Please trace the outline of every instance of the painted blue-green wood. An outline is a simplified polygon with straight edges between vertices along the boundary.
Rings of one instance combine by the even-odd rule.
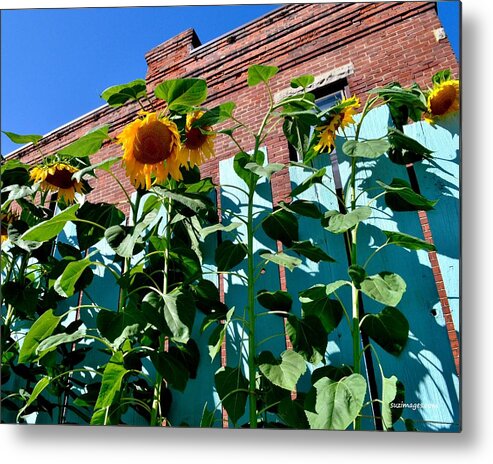
[[[407,291],[398,307],[408,318],[410,325],[410,339],[404,352],[397,358],[391,356],[374,344],[386,378],[395,375],[406,385],[406,402],[422,406],[415,409],[406,408],[402,417],[414,419],[419,430],[457,430],[459,409],[458,394],[458,381],[446,331],[441,318],[432,316],[432,310],[441,307],[426,252],[412,252],[396,247],[387,247],[370,262],[368,268],[369,274],[386,270],[400,274],[408,284]],[[386,239],[379,229],[396,230],[423,238],[417,213],[394,213],[386,207],[382,198],[375,203],[383,212],[374,211],[372,218],[359,228],[358,241],[358,261],[362,263]],[[383,156],[374,161],[366,161],[360,168],[357,178],[357,186],[374,187],[377,179],[388,183],[395,177],[407,179],[406,168],[390,162],[387,157]],[[372,111],[364,122],[360,136],[364,138],[377,138],[386,134],[389,118],[387,107],[381,107]],[[450,230],[458,230],[458,216],[453,210],[443,211],[439,203],[433,216],[448,223],[444,230],[434,232],[441,226],[435,222],[432,226],[433,236],[440,236]],[[427,146],[435,150],[438,145],[443,155],[449,162],[447,168],[454,173],[458,172],[449,165],[456,159],[456,152],[451,143],[443,144],[444,134],[431,145],[432,134],[428,133]],[[440,242],[436,239],[440,263],[458,256],[458,234],[452,235],[447,243],[452,252],[440,248]],[[341,150],[342,140],[338,139],[336,146],[344,189],[347,188],[351,164]],[[448,268],[442,267],[444,278],[449,284],[448,292],[457,290],[451,297],[458,297],[458,279],[455,267]],[[329,265],[334,280],[347,277],[344,257],[342,263]],[[381,305],[364,297],[365,311],[376,312],[382,309]],[[422,175],[421,170],[431,169],[428,167],[418,167],[418,176],[424,195],[429,194],[424,186],[431,181]],[[328,209],[336,209],[335,200],[329,197],[319,196],[321,203]],[[327,357],[328,362],[336,364],[334,354],[339,349],[329,343]],[[342,335],[339,344],[350,356],[351,348],[347,343],[347,329]],[[288,289],[299,291],[300,279],[292,279],[288,275]],[[309,237],[314,229],[304,222],[304,237]],[[448,179],[451,189],[458,186],[457,178],[452,175]],[[365,194],[358,199],[358,205],[365,205],[369,200]],[[307,194],[316,199],[317,191],[324,187],[318,187]],[[295,168],[291,169],[292,180],[301,181],[296,176]],[[438,166],[432,174],[444,176]],[[346,295],[341,295],[349,308],[351,304]],[[371,424],[365,421],[364,428],[371,428]],[[377,369],[377,380],[380,385],[380,380]],[[401,423],[395,428],[403,429]],[[326,251],[332,252],[329,244]],[[369,197],[375,196],[378,190]]]
[[[459,217],[460,213],[459,192],[460,186],[459,182],[460,166],[459,123],[458,117],[453,117],[438,124],[432,125],[422,122],[407,126],[406,133],[430,149],[434,151],[432,162],[416,164],[415,168],[422,194],[429,198],[440,200],[435,209],[427,214],[434,241],[437,248],[437,254],[448,299],[456,331],[460,332],[459,303],[459,281],[460,225]],[[445,325],[441,311],[438,306],[438,317],[441,324]]]
[[[264,250],[276,251],[276,243],[266,236],[261,227],[260,223],[272,209],[272,194],[270,185],[265,179],[261,179],[258,184],[254,198],[254,227],[256,228],[254,246],[256,270],[260,273],[256,286],[256,290],[265,289],[272,291],[280,289],[279,272],[278,267],[272,263],[267,264],[261,272],[261,259],[258,252]],[[247,186],[242,179],[237,176],[233,167],[233,157],[219,162],[219,172],[221,188],[221,205],[224,224],[239,220],[230,216],[229,211],[246,217],[248,200],[247,194],[237,189],[247,190]],[[258,318],[256,325],[256,337],[257,345],[256,354],[266,350],[270,351],[276,356],[286,349],[284,334],[283,319],[275,315],[266,315]],[[227,337],[227,366],[234,366],[241,365],[246,378],[248,378],[248,367],[247,363],[248,347],[248,331],[243,330],[244,324],[238,321],[233,321],[228,328]],[[225,302],[230,307],[235,306],[235,317],[240,317],[248,321],[248,316],[246,310],[248,289],[243,279],[233,275],[225,275]],[[242,225],[236,229],[235,233],[242,243],[247,243],[246,226]],[[233,270],[246,278],[247,272],[247,259]],[[268,311],[256,302],[255,310],[257,314]],[[242,424],[248,421],[247,412],[238,424]]]

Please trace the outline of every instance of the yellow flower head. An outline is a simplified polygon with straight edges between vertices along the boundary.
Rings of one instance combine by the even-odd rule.
[[[11,212],[7,212],[3,213],[4,212],[0,213],[0,244],[3,244],[8,238],[8,226],[13,222],[19,218]]]
[[[428,110],[425,116],[425,121],[432,123],[438,120],[443,119],[459,111],[460,106],[459,99],[459,81],[450,79],[434,85],[433,89],[429,93],[427,99],[427,108]]]
[[[353,117],[360,105],[360,100],[356,97],[350,97],[334,107],[329,113],[328,124],[315,128],[320,132],[318,143],[313,147],[316,152],[324,151],[331,152],[335,145],[336,134],[339,129],[343,129],[350,125],[355,123]]]
[[[211,135],[202,133],[199,127],[192,127],[193,123],[202,117],[204,113],[203,111],[196,111],[188,114],[187,113],[185,131],[185,141],[181,149],[182,155],[188,159],[192,167],[201,164],[208,159],[214,156],[214,141],[215,135]],[[211,127],[207,126],[204,126],[200,128],[206,131],[211,131]]]
[[[74,202],[75,198],[75,193],[84,193],[84,187],[83,183],[72,179],[72,175],[79,170],[77,168],[64,162],[57,161],[46,165],[40,165],[33,167],[30,171],[30,178],[35,182],[40,182],[42,190],[58,192],[59,198],[64,200],[68,203]]]
[[[179,168],[187,163],[187,159],[181,152],[180,135],[176,124],[165,117],[161,117],[155,112],[142,112],[143,118],[139,118],[126,126],[117,138],[122,145],[124,150],[123,161],[127,175],[133,185],[137,188],[143,188],[150,189],[152,182],[151,176],[155,176],[155,182],[163,182],[170,175],[177,180],[183,179]]]

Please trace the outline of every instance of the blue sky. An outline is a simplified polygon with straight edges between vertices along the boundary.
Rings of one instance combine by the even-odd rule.
[[[99,98],[100,93],[109,86],[145,77],[146,69],[144,54],[152,48],[186,29],[194,27],[203,44],[278,7],[274,4],[262,5],[198,6],[122,8],[36,9],[24,10],[2,10],[1,18],[1,129],[22,134],[44,134],[69,121],[102,105],[104,101]],[[458,45],[458,2],[439,2],[439,13],[456,53]],[[1,153],[5,155],[18,147],[1,134]]]

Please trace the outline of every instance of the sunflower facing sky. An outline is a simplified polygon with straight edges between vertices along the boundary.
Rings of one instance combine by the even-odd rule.
[[[427,99],[427,107],[428,111],[425,115],[425,120],[430,123],[433,123],[438,120],[443,119],[459,111],[460,106],[459,99],[459,80],[449,79],[436,84],[434,86],[429,93]]]
[[[65,162],[57,161],[48,164],[44,164],[33,167],[30,171],[30,178],[35,182],[40,182],[42,190],[49,191],[58,192],[59,198],[64,200],[68,203],[73,203],[75,199],[75,193],[84,193],[84,188],[83,183],[72,179],[72,175],[79,169]]]
[[[188,160],[186,154],[181,151],[180,135],[176,124],[172,121],[156,112],[140,112],[141,118],[137,119],[125,127],[117,139],[124,149],[123,161],[127,175],[133,185],[137,188],[150,189],[153,183],[152,176],[156,177],[155,182],[163,182],[170,175],[177,180],[183,179],[179,167],[186,165]]]
[[[356,97],[351,97],[347,99],[343,99],[341,103],[332,108],[328,115],[328,123],[322,126],[317,127],[316,129],[319,133],[319,138],[318,142],[314,147],[315,152],[325,151],[331,152],[335,145],[336,134],[339,129],[343,129],[349,125],[355,123],[353,117],[360,105],[360,100]]]
[[[185,141],[181,149],[183,156],[186,156],[190,163],[191,167],[202,164],[205,161],[214,155],[214,146],[213,142],[216,135],[205,134],[200,130],[211,131],[211,127],[207,126],[200,127],[192,127],[193,123],[201,118],[204,113],[203,111],[197,111],[187,114],[185,130]]]

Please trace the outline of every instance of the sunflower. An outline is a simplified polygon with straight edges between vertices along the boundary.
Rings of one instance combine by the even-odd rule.
[[[336,134],[339,129],[343,129],[349,125],[355,123],[353,117],[356,113],[357,108],[360,106],[360,100],[356,97],[352,97],[347,99],[342,100],[342,102],[331,109],[328,116],[328,123],[322,126],[317,127],[316,129],[319,133],[320,131],[318,143],[314,146],[314,150],[318,152],[325,150],[331,152],[335,145]]]
[[[139,118],[126,126],[117,138],[123,147],[124,152],[123,159],[127,175],[133,185],[137,188],[143,188],[150,189],[152,183],[151,176],[155,176],[155,182],[163,182],[170,175],[177,180],[182,180],[180,166],[187,164],[187,158],[181,152],[180,135],[176,124],[167,118],[161,116],[155,112],[140,112],[143,118]]]
[[[433,123],[438,120],[443,119],[459,111],[460,106],[459,99],[459,80],[448,79],[434,85],[433,89],[429,93],[427,99],[427,113],[425,113],[425,120],[430,123]]]
[[[10,212],[8,212],[2,213],[4,212],[0,213],[0,244],[3,244],[8,238],[8,226],[13,222],[19,218]]]
[[[72,175],[79,169],[65,162],[57,161],[48,164],[44,164],[33,167],[30,171],[30,178],[35,182],[40,182],[42,190],[48,190],[58,192],[59,198],[64,200],[68,203],[73,203],[75,199],[75,193],[84,193],[84,186],[82,182],[72,179]]]
[[[201,130],[207,131],[211,131],[211,126],[192,127],[194,122],[200,119],[204,113],[203,111],[196,111],[191,113],[187,114],[186,118],[185,133],[185,141],[181,149],[182,155],[187,157],[192,167],[199,165],[214,155],[214,145],[213,143],[215,135],[204,134]]]

